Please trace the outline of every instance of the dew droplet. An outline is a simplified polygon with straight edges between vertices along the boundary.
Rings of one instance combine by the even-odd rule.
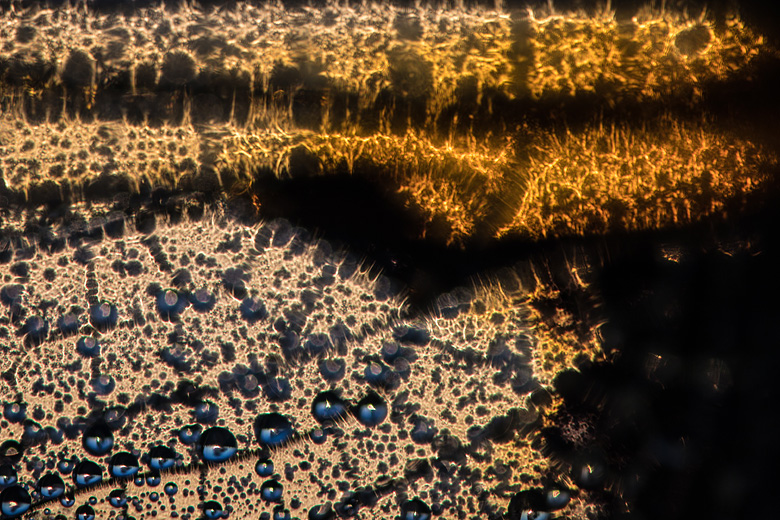
[[[65,484],[61,477],[54,473],[47,473],[38,480],[37,487],[38,491],[44,499],[52,499],[61,496],[65,491]]]
[[[114,439],[111,431],[105,424],[97,423],[90,427],[84,432],[83,439],[83,446],[88,453],[94,456],[102,456],[107,454],[112,448],[114,444]]]
[[[17,517],[23,514],[30,508],[32,501],[30,494],[21,486],[15,485],[3,490],[0,494],[0,510],[3,518],[12,518]]]
[[[155,446],[149,450],[149,462],[148,464],[151,469],[155,471],[163,471],[169,469],[175,464],[176,452],[167,446]]]
[[[317,395],[314,400],[312,406],[312,414],[317,421],[323,423],[337,420],[345,415],[347,411],[347,406],[337,393],[332,391],[325,391]]]
[[[383,422],[387,416],[388,412],[387,405],[384,400],[375,393],[371,393],[359,401],[355,413],[357,420],[366,426],[373,427]]]
[[[272,475],[274,471],[274,466],[273,462],[269,459],[260,459],[256,464],[255,469],[256,473],[262,477],[268,477]]]
[[[282,485],[276,480],[268,480],[262,484],[261,489],[261,496],[265,501],[272,502],[280,502],[282,497],[283,489]]]
[[[282,445],[286,442],[293,436],[294,432],[293,428],[289,420],[284,416],[278,413],[266,413],[258,416],[254,426],[256,438],[262,446],[273,447]]]
[[[226,428],[218,427],[213,427],[204,431],[199,440],[200,455],[206,462],[223,462],[231,458],[237,451],[237,444],[235,436]]]
[[[111,458],[108,465],[110,476],[117,478],[132,478],[139,472],[139,463],[137,457],[131,453],[127,452],[119,452],[114,455]]]
[[[83,460],[74,468],[74,482],[77,487],[85,487],[93,485],[101,481],[102,479],[102,470],[95,462],[88,460]]]

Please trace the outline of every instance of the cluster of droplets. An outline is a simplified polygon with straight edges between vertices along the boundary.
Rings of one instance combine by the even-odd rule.
[[[280,520],[304,513],[313,519],[356,516],[360,510],[378,508],[379,514],[419,520],[436,515],[484,514],[495,519],[508,511],[510,497],[540,481],[542,457],[532,459],[527,434],[538,426],[539,383],[533,378],[528,333],[514,313],[499,321],[492,313],[477,351],[457,331],[461,322],[480,328],[482,311],[474,311],[462,293],[454,305],[442,305],[433,318],[403,321],[402,306],[387,280],[369,277],[355,260],[283,221],[250,225],[214,209],[204,215],[157,220],[153,214],[139,213],[134,219],[92,218],[87,225],[37,228],[33,239],[16,233],[3,251],[4,284],[0,289],[3,366],[10,367],[0,382],[4,398],[2,432],[7,439],[0,447],[0,484],[3,516],[11,518],[31,512],[49,517],[120,518],[155,516],[220,518],[257,516]],[[530,509],[542,509],[540,502],[523,499]],[[569,498],[543,507],[565,506]]]

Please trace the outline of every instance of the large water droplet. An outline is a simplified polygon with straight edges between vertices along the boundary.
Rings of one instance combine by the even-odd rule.
[[[200,455],[206,462],[224,462],[236,454],[237,450],[237,442],[235,437],[228,429],[220,427],[213,427],[204,431],[199,440]]]
[[[112,456],[109,462],[109,472],[112,477],[119,478],[132,478],[139,472],[139,465],[137,457],[131,453],[127,452],[120,452]]]
[[[273,447],[281,445],[288,441],[294,434],[293,428],[289,420],[284,416],[278,413],[266,413],[258,416],[255,422],[254,428],[256,437],[259,443],[264,446]]]
[[[276,480],[268,480],[262,484],[261,489],[261,496],[265,501],[272,502],[280,502],[282,497],[283,489],[282,485]]]
[[[65,484],[61,477],[54,473],[47,473],[38,480],[37,487],[38,491],[44,499],[52,499],[61,496],[65,491]]]
[[[317,395],[314,400],[312,406],[312,414],[316,420],[322,423],[335,421],[344,416],[347,412],[347,408],[346,404],[339,396],[336,392],[330,391],[325,391]]]
[[[17,517],[25,513],[31,506],[32,500],[28,492],[20,486],[14,485],[3,490],[0,494],[0,510],[3,518],[12,518]]]
[[[175,464],[176,454],[174,450],[166,446],[155,446],[149,450],[149,468],[156,471],[163,471],[171,468]]]
[[[84,460],[78,464],[74,470],[74,483],[79,487],[84,487],[96,484],[102,480],[102,470],[96,463],[89,460]]]
[[[402,504],[401,509],[401,520],[431,520],[431,511],[430,507],[419,499],[415,498]]]
[[[88,453],[94,456],[102,456],[108,453],[112,448],[114,444],[114,439],[111,431],[104,423],[96,423],[87,429],[83,435],[83,446]]]
[[[383,422],[388,414],[388,407],[384,400],[376,394],[371,393],[359,401],[356,408],[355,415],[358,421],[366,426],[373,427]]]

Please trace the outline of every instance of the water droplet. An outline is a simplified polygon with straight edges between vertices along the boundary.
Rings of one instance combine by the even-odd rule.
[[[184,427],[179,430],[178,435],[179,439],[183,444],[188,445],[196,444],[200,437],[202,429],[200,425],[197,424],[193,425],[189,425]]]
[[[331,520],[335,518],[336,514],[332,507],[330,501],[325,504],[315,506],[309,509],[308,514],[308,520]]]
[[[100,375],[92,380],[92,385],[93,389],[97,395],[105,396],[110,394],[115,389],[116,385],[114,378],[108,375]]]
[[[65,484],[61,477],[54,473],[47,473],[38,480],[37,487],[38,491],[44,499],[52,499],[61,496],[65,491]]]
[[[388,410],[387,405],[381,397],[374,393],[371,393],[359,401],[355,413],[357,420],[366,426],[372,427],[382,423],[388,415]]]
[[[199,312],[208,312],[212,310],[216,304],[216,296],[211,292],[204,288],[201,288],[189,294],[189,300],[195,310]]]
[[[68,337],[78,332],[80,325],[80,321],[77,315],[72,313],[68,313],[58,318],[57,323],[57,328],[63,337]]]
[[[210,520],[214,520],[222,518],[223,510],[222,505],[215,501],[208,501],[203,504],[203,511],[205,518]]]
[[[178,490],[178,486],[173,482],[168,482],[164,487],[164,492],[169,496],[173,496],[177,494]]]
[[[401,520],[431,520],[431,511],[430,507],[419,499],[415,498],[402,504],[401,509]]]
[[[108,453],[112,448],[114,444],[114,440],[112,432],[105,424],[97,423],[88,428],[84,433],[83,438],[83,446],[88,453],[94,456],[102,456]]]
[[[117,307],[107,302],[102,302],[99,304],[94,306],[89,310],[90,322],[94,328],[101,332],[106,332],[112,329],[117,325],[118,319],[118,312]]]
[[[200,454],[203,459],[208,462],[224,462],[237,453],[237,444],[235,436],[226,428],[218,427],[213,427],[204,431],[199,441]]]
[[[317,395],[314,400],[312,406],[312,414],[317,421],[323,423],[337,420],[342,417],[347,413],[347,406],[337,393],[332,391],[325,391]]]
[[[3,458],[12,463],[16,463],[20,461],[23,455],[24,449],[22,445],[18,442],[13,440],[9,440],[0,444],[0,458]]]
[[[280,502],[282,497],[283,489],[282,485],[278,481],[274,480],[268,480],[262,484],[261,489],[261,496],[265,501],[272,502]]]
[[[149,450],[149,468],[156,471],[164,471],[171,467],[175,464],[176,452],[167,446],[155,446]]]
[[[109,472],[112,477],[119,478],[132,478],[139,472],[139,465],[137,457],[131,453],[127,452],[119,452],[112,456],[109,462]]]
[[[74,468],[74,483],[79,487],[84,487],[96,484],[102,480],[102,470],[96,463],[89,460],[83,460]]]
[[[285,509],[281,506],[277,506],[273,512],[273,520],[291,520],[291,515],[289,510]]]
[[[123,508],[127,503],[127,499],[125,493],[123,489],[115,489],[110,492],[109,497],[109,502],[113,507],[118,508]]]
[[[255,470],[258,475],[262,477],[268,477],[272,475],[274,471],[274,467],[273,462],[269,459],[261,459],[256,463]]]
[[[32,316],[26,320],[20,332],[25,336],[25,340],[27,341],[32,345],[38,345],[44,341],[48,335],[49,327],[48,321],[38,316]]]
[[[95,513],[94,509],[90,506],[85,504],[76,509],[76,520],[95,520]]]
[[[155,472],[151,472],[145,475],[145,479],[146,485],[150,487],[155,487],[161,484],[161,477],[159,473]]]
[[[3,518],[10,518],[17,517],[25,513],[31,506],[32,500],[28,492],[20,486],[14,485],[3,490],[0,494],[0,508]]]
[[[416,416],[412,418],[412,424],[413,426],[410,435],[413,441],[420,444],[426,444],[431,443],[437,432],[437,430],[433,425],[432,421],[423,417]]]
[[[187,297],[183,294],[173,289],[159,290],[156,295],[156,304],[157,310],[163,320],[170,321],[175,321],[189,304]]]
[[[264,446],[273,447],[281,445],[288,441],[294,433],[293,427],[288,419],[284,416],[278,413],[266,413],[258,416],[255,422],[255,434],[259,443]]]
[[[321,361],[319,366],[320,370],[320,373],[325,380],[330,381],[338,381],[344,377],[346,369],[346,363],[341,359],[328,359]]]
[[[0,467],[0,488],[8,487],[16,484],[18,478],[16,471],[11,464],[2,464]]]
[[[4,406],[4,416],[9,422],[14,423],[19,423],[23,422],[26,418],[26,405],[21,403],[9,403]]]
[[[99,341],[95,338],[88,336],[82,336],[76,343],[76,348],[78,353],[89,358],[100,357],[100,345]]]
[[[75,506],[75,500],[73,496],[68,495],[64,495],[60,497],[60,504],[64,507],[68,508],[73,506],[74,504]]]

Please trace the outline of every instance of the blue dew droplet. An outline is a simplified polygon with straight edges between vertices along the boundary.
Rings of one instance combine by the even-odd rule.
[[[0,494],[0,510],[3,518],[12,518],[17,517],[23,514],[30,508],[32,501],[30,494],[21,486],[15,485],[5,488]]]
[[[196,422],[203,424],[212,424],[216,423],[219,413],[219,406],[212,402],[207,400],[196,405],[193,412]]]
[[[401,506],[401,520],[431,520],[431,508],[418,498],[416,498],[405,502]]]
[[[157,502],[159,499],[159,493],[155,492],[153,492],[149,494],[149,497],[150,501],[155,502]]]
[[[93,508],[89,505],[84,504],[84,505],[78,507],[76,511],[76,520],[95,520],[95,512]]]
[[[0,467],[0,489],[14,485],[18,479],[17,472],[11,464],[2,464]]]
[[[243,319],[250,323],[254,323],[266,318],[268,315],[265,305],[261,300],[254,298],[246,298],[240,303],[239,310]]]
[[[63,337],[69,337],[77,333],[81,325],[80,321],[77,315],[73,313],[66,313],[58,318],[56,325],[58,330]]]
[[[319,365],[320,375],[327,381],[334,382],[343,378],[346,371],[346,364],[344,360],[337,358],[332,359],[326,359],[321,361]]]
[[[105,455],[113,448],[114,440],[112,432],[105,424],[98,423],[89,427],[83,434],[83,445],[85,450],[90,454],[94,456],[101,456]]]
[[[145,482],[147,486],[151,487],[155,487],[161,484],[161,475],[157,472],[151,472],[145,475]]]
[[[64,495],[60,497],[59,501],[62,506],[68,508],[72,507],[75,503],[75,499],[73,496],[69,495]]]
[[[315,419],[321,423],[325,423],[335,421],[345,416],[347,412],[347,405],[335,391],[325,391],[317,395],[313,401],[312,408],[312,414]]]
[[[102,302],[89,309],[89,317],[91,325],[100,332],[105,332],[114,328],[118,322],[118,310],[116,306],[108,302]]]
[[[181,442],[186,445],[192,445],[197,443],[201,436],[202,428],[198,423],[193,425],[188,425],[181,428],[178,432],[178,437]]]
[[[57,468],[60,473],[65,474],[70,474],[73,470],[75,466],[75,462],[71,460],[62,460],[57,463]]]
[[[270,477],[274,472],[274,465],[271,459],[261,459],[256,463],[255,470],[258,475],[262,477]]]
[[[214,520],[222,518],[223,513],[223,509],[220,503],[213,501],[208,501],[203,503],[203,513],[205,518],[210,520]]]
[[[290,398],[292,390],[289,380],[287,378],[279,377],[270,379],[266,384],[263,385],[263,391],[268,400],[275,402],[279,402],[284,401]]]
[[[123,508],[128,502],[123,489],[115,489],[110,492],[108,498],[111,505],[116,508]]]
[[[158,290],[155,297],[157,311],[163,320],[170,321],[175,321],[186,308],[189,304],[188,298],[182,293],[173,289]]]
[[[95,338],[90,336],[82,336],[76,343],[76,351],[83,356],[90,358],[99,357],[101,349],[99,341]]]
[[[215,307],[216,301],[216,295],[205,288],[200,288],[189,294],[189,302],[197,312],[209,312]]]
[[[116,387],[116,383],[113,377],[109,375],[103,374],[95,378],[91,382],[93,389],[97,395],[104,396],[112,393]]]
[[[555,511],[561,509],[567,505],[571,499],[571,495],[570,491],[562,487],[554,486],[544,491],[544,497],[546,509],[549,511]]]
[[[283,415],[274,412],[262,414],[256,418],[254,426],[255,435],[258,441],[262,446],[271,447],[279,446],[290,440],[294,434],[294,430],[289,420]]]
[[[41,496],[45,499],[50,499],[60,497],[65,491],[65,484],[61,477],[55,473],[47,473],[38,480],[36,487]]]
[[[139,470],[139,463],[137,457],[131,453],[127,452],[118,452],[111,457],[108,466],[109,472],[112,477],[122,479],[135,477]]]
[[[149,452],[149,460],[148,464],[150,468],[155,471],[164,471],[174,466],[176,459],[176,452],[169,447],[160,445],[151,448]]]
[[[47,338],[49,330],[49,322],[40,316],[32,316],[26,320],[20,332],[24,336],[26,341],[33,345],[38,345],[44,341]]]
[[[331,520],[336,518],[336,514],[332,507],[331,502],[326,503],[321,505],[316,505],[309,509],[308,514],[308,520]]]
[[[3,414],[6,420],[7,420],[11,423],[19,423],[23,422],[26,418],[26,404],[22,403],[6,403],[3,409]]]
[[[235,455],[238,451],[236,438],[228,429],[221,427],[213,427],[204,431],[201,436],[199,442],[199,449],[200,455],[205,461],[217,463],[226,461]]]
[[[73,479],[77,487],[87,487],[99,483],[102,479],[102,471],[99,465],[92,461],[88,460],[84,460],[75,467],[73,474]]]
[[[276,480],[268,480],[262,484],[260,492],[261,492],[261,498],[268,502],[280,502],[283,492],[283,488],[281,484]]]
[[[166,495],[171,496],[173,496],[177,494],[178,490],[178,486],[173,482],[168,482],[164,487],[164,491]]]
[[[355,415],[358,421],[364,425],[370,427],[376,426],[384,421],[388,414],[388,408],[386,403],[381,397],[374,393],[371,393],[360,400],[357,405],[355,411]]]

